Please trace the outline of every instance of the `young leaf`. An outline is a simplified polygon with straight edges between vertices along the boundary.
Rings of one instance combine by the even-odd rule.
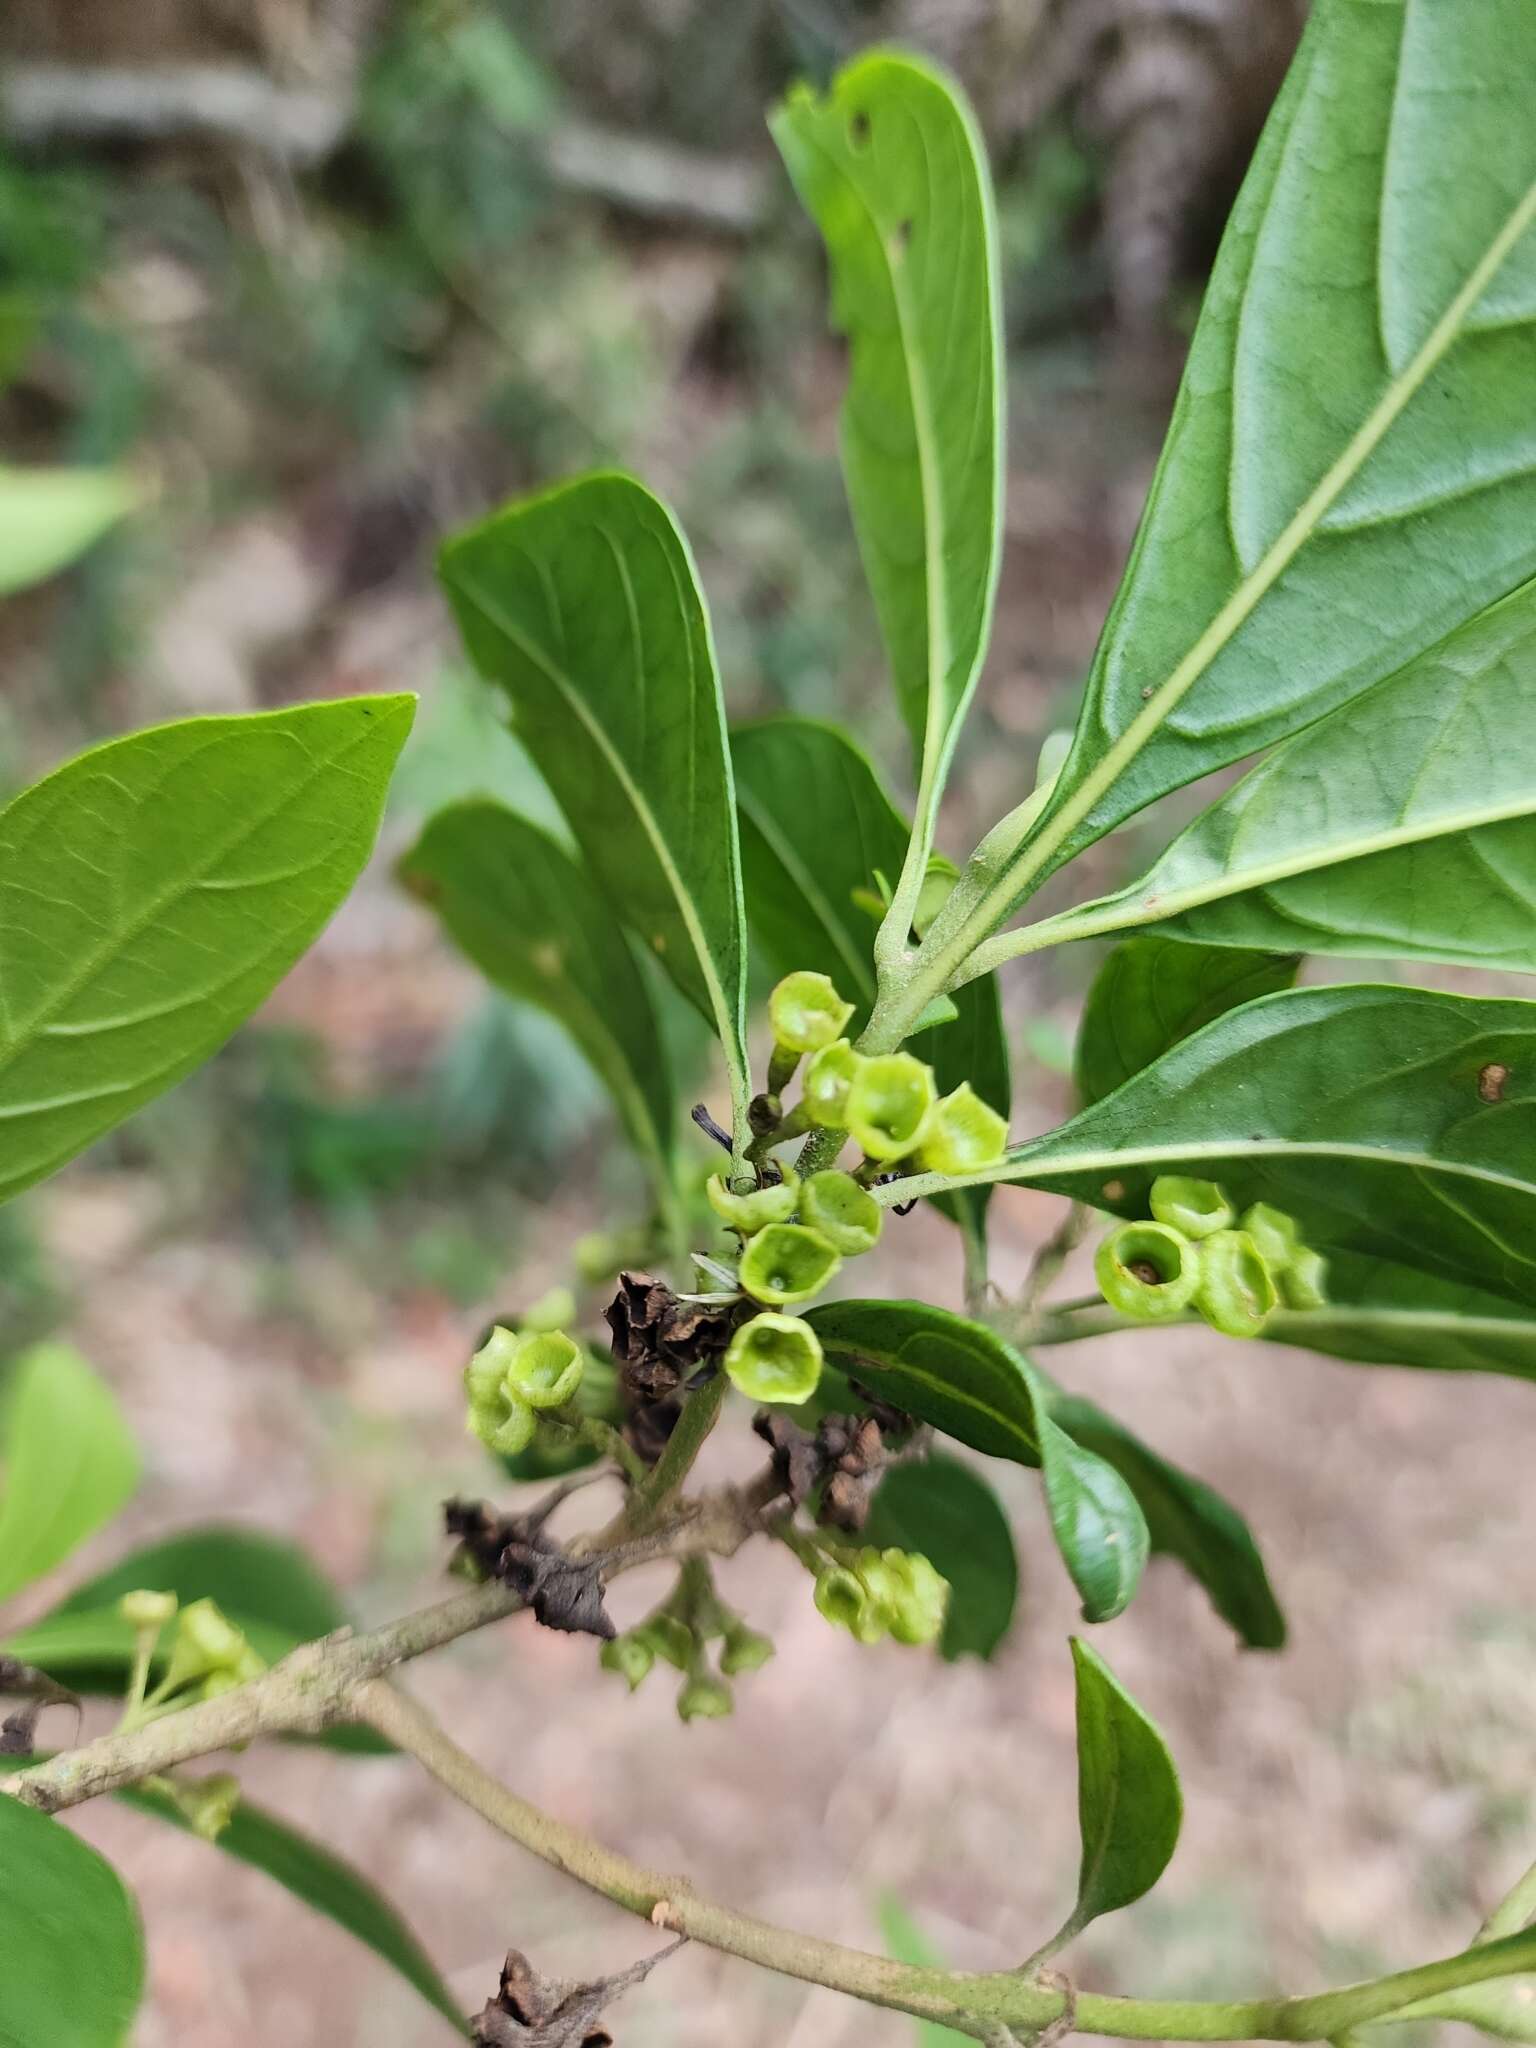
[[[968,1654],[989,1659],[1011,1625],[1018,1592],[1018,1563],[1009,1523],[991,1487],[967,1466],[936,1452],[919,1464],[896,1465],[884,1476],[872,1503],[864,1540],[880,1548],[893,1546],[923,1554],[951,1585],[951,1598],[939,1647],[947,1662]]]
[[[1335,1255],[1329,1260],[1326,1306],[1313,1312],[1278,1311],[1265,1325],[1263,1338],[1349,1361],[1450,1371],[1485,1371],[1536,1380],[1536,1309],[1414,1268],[1356,1254]]]
[[[1048,1418],[1048,1397],[1027,1361],[988,1327],[924,1303],[870,1300],[829,1303],[807,1315],[826,1351],[859,1385],[976,1450],[1040,1469],[1054,1537],[1091,1622],[1110,1619],[1130,1603],[1148,1555],[1148,1528],[1135,1497],[1114,1467],[1078,1445]]]
[[[101,469],[26,469],[0,465],[0,599],[47,579],[84,554],[138,503],[139,489],[124,472]]]
[[[412,720],[413,698],[361,697],[248,716],[202,718],[153,729],[89,750],[19,795],[0,815],[0,1120],[7,1132],[0,1172],[0,1200],[45,1177],[209,1056],[269,993],[342,902],[372,848],[391,771]]]
[[[1150,1183],[1158,1174],[1185,1172],[1220,1182],[1239,1209],[1262,1199],[1296,1216],[1306,1241],[1328,1251],[1362,1252],[1524,1302],[1536,1302],[1536,1163],[1529,1140],[1536,1100],[1536,1004],[1383,986],[1338,986],[1281,992],[1227,1013],[1054,1132],[1012,1149],[988,1177],[1046,1188],[1128,1216],[1145,1216]],[[955,1182],[926,1174],[899,1184],[903,1197],[941,1191]]]
[[[1260,996],[1292,986],[1300,958],[1246,953],[1143,937],[1120,944],[1107,956],[1090,990],[1080,1021],[1074,1071],[1082,1101],[1092,1103],[1106,1096],[1164,1052],[1223,1013]]]
[[[1077,1904],[1053,1947],[1070,1938],[1096,1918],[1132,1903],[1149,1891],[1162,1875],[1176,1847],[1182,1818],[1182,1798],[1176,1770],[1162,1735],[1092,1649],[1076,1638],[1071,1643],[1076,1679],[1079,1820],[1082,1848]]]
[[[142,1996],[144,1964],[142,1935],[134,1902],[107,1863],[64,1824],[8,1796],[0,1795],[0,2040],[8,2048],[116,2048],[127,2040]]]
[[[1115,1467],[1133,1491],[1147,1520],[1152,1554],[1175,1556],[1207,1592],[1215,1609],[1248,1648],[1275,1650],[1284,1646],[1287,1628],[1247,1522],[1228,1502],[1197,1478],[1164,1460],[1118,1421],[1087,1400],[1061,1395],[1051,1401],[1051,1417],[1074,1441]]]
[[[217,1837],[217,1849],[268,1874],[298,1898],[369,1947],[416,1989],[426,2002],[452,2023],[462,2040],[465,2025],[462,2012],[432,1962],[397,1911],[367,1879],[323,1845],[242,1797],[232,1819]],[[141,1788],[131,1788],[117,1794],[128,1805],[184,1829],[191,1825],[168,1798]]]
[[[1474,10],[1325,0],[1313,13],[1227,228],[1131,563],[1096,654],[1073,747],[1035,840],[988,891],[973,927],[995,924],[1037,876],[1163,793],[1291,734],[1395,671],[1536,573],[1536,442],[1525,397],[1536,292],[1535,50],[1521,0],[1488,0]]]
[[[730,1068],[740,1132],[748,1093],[744,1039],[745,953],[736,816],[718,673],[708,616],[689,546],[668,509],[631,477],[597,473],[510,507],[447,544],[442,556],[442,576],[470,654],[481,674],[507,691],[520,737],[560,803],[587,864],[608,899],[714,1028]]]
[[[771,118],[772,132],[798,191],[826,241],[834,281],[833,318],[850,343],[849,385],[842,414],[842,458],[850,503],[900,702],[919,764],[919,832],[926,847],[950,754],[986,650],[1000,554],[1003,386],[997,240],[983,144],[967,108],[943,76],[911,58],[876,52],[841,72],[824,98],[798,87]]]
[[[1536,972],[1536,734],[1528,709],[1536,672],[1536,583],[1494,607],[1439,647],[1280,747],[1193,823],[1142,879],[1116,895],[1028,929],[1028,946],[1141,924],[1220,947],[1289,947],[1352,957],[1422,958]]]
[[[136,1490],[140,1469],[138,1449],[109,1388],[78,1353],[61,1344],[42,1344],[24,1355],[13,1370],[0,1414],[0,1602],[62,1562],[91,1534],[115,1517]]]
[[[886,1951],[894,1960],[920,1968],[939,1969],[946,1967],[943,1959],[896,1896],[885,1892],[878,1901],[879,1924]],[[950,2044],[968,2041],[971,2037],[929,2021],[915,2021],[916,2048],[950,2048]]]
[[[447,808],[432,819],[399,868],[405,885],[437,911],[454,940],[495,985],[544,1009],[564,1025],[609,1090],[633,1141],[667,1179],[673,1139],[672,1081],[653,1006],[625,934],[581,867],[546,834],[500,804],[476,799]]]

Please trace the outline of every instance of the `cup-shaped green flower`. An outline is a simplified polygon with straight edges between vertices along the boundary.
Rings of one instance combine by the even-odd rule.
[[[823,1351],[815,1332],[802,1319],[770,1311],[757,1315],[734,1331],[723,1362],[732,1384],[750,1399],[760,1402],[799,1405],[811,1397],[819,1383],[823,1366]]]
[[[516,1355],[521,1340],[517,1332],[503,1325],[495,1325],[484,1343],[473,1355],[464,1373],[465,1390],[471,1407],[494,1407],[500,1395],[508,1369]]]
[[[872,1596],[861,1575],[844,1565],[830,1562],[817,1573],[814,1589],[816,1609],[832,1624],[848,1630],[858,1641],[868,1644],[880,1641],[889,1630],[880,1599]]]
[[[131,1627],[140,1632],[158,1631],[175,1617],[178,1607],[178,1599],[175,1593],[136,1589],[122,1595],[118,1602],[118,1615]]]
[[[780,980],[769,995],[769,1015],[776,1045],[796,1054],[816,1053],[837,1042],[853,1012],[853,1005],[844,1001],[828,976],[808,970],[793,973]]]
[[[924,1555],[889,1549],[880,1554],[887,1583],[886,1612],[891,1635],[903,1644],[924,1645],[936,1641],[943,1630],[950,1596],[950,1585]]]
[[[880,1237],[884,1213],[872,1194],[849,1174],[832,1168],[812,1174],[801,1189],[801,1216],[804,1223],[819,1232],[841,1254],[854,1257],[871,1249]]]
[[[783,1306],[808,1301],[822,1291],[840,1268],[841,1258],[834,1245],[817,1231],[802,1224],[774,1224],[751,1237],[739,1266],[740,1285],[754,1299],[770,1305]]]
[[[687,1670],[695,1652],[694,1638],[691,1630],[677,1616],[665,1611],[658,1611],[646,1619],[633,1633],[645,1647],[679,1671]]]
[[[580,1346],[561,1330],[524,1334],[507,1368],[503,1391],[510,1399],[520,1400],[536,1412],[561,1407],[575,1397],[583,1376],[586,1358]]]
[[[783,1177],[777,1183],[759,1186],[752,1180],[744,1181],[741,1192],[735,1191],[722,1174],[712,1175],[706,1185],[706,1195],[712,1209],[720,1220],[743,1236],[749,1236],[771,1224],[787,1222],[794,1216],[800,1194],[800,1180],[793,1167],[781,1168]]]
[[[168,1664],[156,1693],[169,1696],[201,1681],[207,1693],[210,1681],[218,1680],[215,1691],[228,1690],[258,1675],[266,1668],[264,1660],[252,1649],[241,1630],[233,1624],[211,1598],[204,1598],[180,1609]]]
[[[802,1092],[802,1105],[812,1123],[822,1128],[843,1129],[847,1128],[847,1104],[852,1083],[865,1064],[864,1056],[857,1052],[846,1039],[840,1039],[816,1055],[806,1069]]]
[[[1007,1137],[1007,1120],[978,1097],[967,1081],[937,1101],[920,1150],[919,1162],[925,1170],[954,1175],[977,1171],[995,1162],[1004,1153]]]
[[[775,1646],[770,1638],[737,1621],[730,1624],[725,1630],[720,1657],[720,1669],[727,1676],[735,1676],[755,1671],[767,1663],[775,1654]]]
[[[1287,1265],[1283,1266],[1275,1277],[1283,1303],[1292,1310],[1305,1311],[1321,1309],[1327,1305],[1328,1297],[1326,1292],[1327,1260],[1321,1253],[1306,1245],[1300,1244]]]
[[[605,1641],[598,1654],[601,1668],[617,1673],[624,1678],[631,1693],[635,1691],[652,1670],[655,1660],[655,1651],[639,1631],[629,1631]]]
[[[1301,1243],[1298,1225],[1292,1215],[1261,1201],[1251,1206],[1241,1217],[1240,1226],[1252,1239],[1260,1255],[1272,1271],[1278,1271],[1290,1263]]]
[[[700,1670],[686,1680],[677,1697],[677,1713],[685,1723],[698,1719],[723,1718],[732,1714],[734,1705],[732,1690],[724,1681]]]
[[[1180,1232],[1158,1222],[1127,1222],[1109,1233],[1097,1249],[1094,1272],[1107,1302],[1123,1314],[1148,1323],[1178,1317],[1195,1296],[1202,1268],[1202,1250]]]
[[[867,1057],[851,1082],[846,1103],[847,1129],[870,1158],[883,1161],[899,1160],[919,1147],[927,1138],[937,1094],[931,1070],[912,1054],[900,1052]]]
[[[1198,1240],[1233,1226],[1236,1220],[1235,1212],[1219,1186],[1214,1181],[1179,1175],[1164,1175],[1154,1179],[1150,1192],[1150,1210],[1155,1220]]]
[[[1202,1243],[1200,1277],[1194,1304],[1216,1330],[1235,1338],[1257,1337],[1280,1298],[1270,1266],[1247,1229],[1218,1232]]]
[[[234,1817],[241,1795],[240,1781],[231,1773],[217,1773],[195,1780],[173,1777],[162,1781],[173,1803],[195,1835],[209,1843],[216,1842]]]

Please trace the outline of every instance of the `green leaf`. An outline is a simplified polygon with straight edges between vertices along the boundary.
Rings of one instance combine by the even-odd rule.
[[[1536,436],[1529,401],[1531,325],[1536,313],[1536,161],[1536,53],[1523,0],[1487,0],[1475,9],[1324,0],[1312,17],[1229,221],[1130,565],[1098,648],[1073,746],[1035,842],[990,891],[978,926],[996,922],[1034,878],[1163,793],[1297,731],[1404,665],[1536,574]]]
[[[409,1982],[431,2006],[449,2020],[462,2040],[466,2030],[463,2013],[432,1962],[398,1912],[365,1877],[318,1842],[242,1797],[231,1821],[220,1834],[215,1845],[221,1851],[268,1874],[292,1894],[365,1944]],[[130,1806],[188,1831],[190,1825],[169,1798],[133,1787],[117,1795]]]
[[[850,342],[849,386],[842,414],[842,459],[851,507],[897,690],[919,765],[919,827],[926,843],[950,755],[987,647],[1000,553],[1004,390],[996,229],[983,143],[960,94],[936,70],[905,56],[876,52],[841,71],[824,98],[802,85],[774,113],[769,125],[797,189],[826,242],[833,273],[833,320]]]
[[[1075,1064],[1077,1087],[1085,1104],[1100,1100],[1176,1044],[1218,1016],[1250,1000],[1291,986],[1300,963],[1298,957],[1259,955],[1143,937],[1120,944],[1107,956],[1091,988],[1080,1021]]]
[[[1079,1819],[1082,1847],[1077,1903],[1060,1940],[1075,1934],[1095,1918],[1133,1903],[1155,1885],[1175,1852],[1182,1818],[1182,1797],[1175,1767],[1162,1735],[1092,1648],[1075,1638],[1071,1643],[1076,1682]]]
[[[951,1586],[951,1598],[939,1649],[947,1662],[967,1654],[989,1659],[1011,1625],[1018,1592],[1018,1564],[1009,1523],[991,1487],[968,1467],[939,1453],[919,1463],[894,1466],[883,1478],[871,1506],[864,1539],[880,1548],[893,1546],[925,1555]]]
[[[390,773],[411,722],[415,700],[401,696],[356,698],[248,716],[197,719],[154,729],[89,750],[21,794],[0,815],[0,1121],[6,1128],[0,1198],[11,1196],[50,1173],[207,1058],[262,1001],[323,927],[357,877],[372,847]]]
[[[144,1965],[142,1936],[135,1904],[110,1866],[62,1823],[0,1794],[0,1983],[0,2041],[8,2048],[114,2048],[127,2041],[142,1996]]]
[[[140,1472],[138,1448],[108,1387],[80,1355],[63,1344],[43,1344],[23,1355],[10,1378],[0,1430],[0,1602],[62,1562],[90,1535],[114,1518],[136,1490]]]
[[[828,1353],[859,1385],[974,1449],[1041,1469],[1047,1506],[1058,1548],[1083,1601],[1084,1618],[1101,1622],[1123,1611],[1136,1590],[1148,1553],[1148,1527],[1134,1496],[1114,1467],[1078,1445],[1048,1417],[1048,1396],[1027,1361],[993,1330],[925,1303],[873,1300],[834,1302],[812,1310],[807,1317]]]
[[[1297,1217],[1306,1240],[1324,1250],[1366,1253],[1525,1303],[1536,1302],[1536,1152],[1531,1138],[1536,1089],[1536,1004],[1383,986],[1338,986],[1281,992],[1225,1014],[1056,1131],[1012,1149],[985,1177],[1043,1187],[1126,1216],[1145,1216],[1151,1180],[1161,1173],[1185,1172],[1220,1181],[1239,1208],[1263,1199]],[[902,1197],[941,1191],[955,1182],[926,1174],[900,1183]]]
[[[1276,1650],[1284,1646],[1287,1627],[1247,1522],[1232,1506],[1199,1479],[1163,1459],[1123,1425],[1088,1400],[1062,1395],[1051,1401],[1051,1416],[1078,1444],[1113,1465],[1132,1490],[1147,1520],[1152,1555],[1165,1554],[1180,1560],[1209,1595],[1213,1606],[1248,1648]]]
[[[947,1965],[896,1895],[886,1892],[878,1899],[877,1906],[881,1935],[887,1952],[893,1960],[923,1969],[943,1969]],[[950,2048],[950,2044],[967,2041],[972,2038],[930,2021],[918,2020],[914,2024],[917,2048]]]
[[[748,1087],[744,1043],[745,951],[735,804],[713,639],[688,542],[666,507],[629,476],[597,473],[510,507],[447,544],[442,556],[443,578],[470,655],[481,674],[508,692],[518,734],[560,803],[589,869],[608,899],[712,1025],[730,1066],[738,1127],[743,1130]]]
[[[85,553],[139,502],[139,489],[124,472],[101,469],[26,469],[0,465],[0,598],[46,580]]]
[[[1441,646],[1280,747],[1190,826],[1142,879],[1116,895],[1028,929],[1029,946],[1140,924],[1219,947],[1294,948],[1343,956],[1421,958],[1536,972],[1536,730],[1527,711],[1536,676],[1536,585],[1529,585],[1464,628]]]
[[[671,1076],[653,1005],[624,932],[582,868],[545,833],[500,804],[476,799],[438,812],[400,866],[404,884],[436,910],[455,942],[496,986],[543,1009],[563,1024],[607,1087],[634,1142],[666,1179],[674,1135]]]
[[[1536,1380],[1536,1314],[1531,1307],[1406,1266],[1355,1254],[1335,1255],[1329,1261],[1327,1305],[1317,1311],[1276,1313],[1264,1327],[1263,1338],[1348,1361],[1449,1371],[1485,1371]]]

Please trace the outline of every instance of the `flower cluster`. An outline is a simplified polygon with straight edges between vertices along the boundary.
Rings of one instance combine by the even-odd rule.
[[[676,1699],[681,1720],[721,1718],[733,1712],[734,1698],[729,1679],[760,1669],[775,1654],[772,1639],[754,1630],[718,1600],[701,1560],[684,1567],[675,1593],[640,1624],[604,1644],[599,1657],[604,1668],[622,1675],[632,1693],[648,1676],[659,1660],[670,1665],[684,1677]],[[710,1668],[708,1645],[719,1642],[717,1669]]]
[[[585,1367],[585,1355],[581,1347],[561,1330],[513,1330],[498,1324],[465,1369],[469,1432],[499,1455],[516,1455],[528,1448],[542,1413],[564,1407],[578,1393]]]
[[[1149,1220],[1121,1224],[1100,1243],[1095,1262],[1096,1277],[1106,1300],[1123,1314],[1143,1322],[1169,1321],[1193,1309],[1217,1330],[1234,1337],[1258,1336],[1277,1306],[1307,1311],[1325,1306],[1326,1260],[1302,1239],[1295,1218],[1263,1202],[1252,1205],[1239,1218],[1222,1189],[1215,1182],[1182,1176],[1161,1176],[1151,1184]]]
[[[822,1564],[816,1575],[814,1597],[817,1608],[827,1620],[848,1630],[860,1643],[873,1644],[888,1635],[902,1644],[925,1645],[934,1642],[942,1632],[951,1588],[925,1556],[896,1549],[835,1550],[826,1545]]]

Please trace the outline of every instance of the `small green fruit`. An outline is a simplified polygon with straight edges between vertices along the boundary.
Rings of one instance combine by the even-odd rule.
[[[776,1045],[798,1054],[818,1052],[837,1042],[853,1012],[853,1005],[844,1001],[827,975],[802,970],[785,977],[774,987],[769,998],[769,1014]]]
[[[1154,1179],[1150,1192],[1150,1207],[1153,1218],[1193,1239],[1202,1239],[1235,1224],[1235,1212],[1218,1185],[1212,1181],[1185,1176],[1165,1175]]]
[[[619,1674],[624,1678],[631,1693],[635,1691],[653,1668],[656,1653],[638,1631],[630,1631],[605,1641],[600,1649],[599,1661],[602,1668]]]
[[[1202,1271],[1203,1251],[1178,1231],[1158,1222],[1130,1222],[1110,1232],[1101,1243],[1095,1256],[1095,1274],[1106,1300],[1121,1313],[1141,1321],[1154,1322],[1177,1318],[1194,1298]]]
[[[678,1617],[666,1612],[656,1612],[631,1633],[650,1651],[680,1671],[687,1670],[694,1654],[695,1645],[692,1633]]]
[[[937,1102],[920,1151],[919,1162],[924,1169],[949,1175],[958,1175],[981,1170],[1000,1158],[1007,1144],[1007,1120],[980,1099],[967,1081]]]
[[[1328,1268],[1326,1258],[1311,1247],[1302,1245],[1294,1253],[1288,1265],[1281,1268],[1277,1276],[1279,1291],[1286,1306],[1292,1310],[1309,1311],[1321,1309],[1327,1305],[1326,1281]]]
[[[684,1723],[699,1719],[724,1718],[732,1714],[734,1705],[733,1695],[729,1685],[707,1673],[700,1672],[689,1679],[679,1691],[676,1710]]]
[[[559,1408],[575,1397],[584,1373],[585,1357],[581,1348],[564,1331],[524,1334],[507,1369],[504,1392],[538,1411]]]
[[[1279,1270],[1289,1263],[1299,1248],[1301,1242],[1297,1223],[1291,1215],[1261,1201],[1251,1206],[1241,1217],[1241,1227],[1251,1238],[1260,1255],[1272,1269]]]
[[[1205,1241],[1201,1248],[1201,1276],[1194,1302],[1202,1315],[1219,1332],[1237,1338],[1257,1337],[1279,1300],[1272,1271],[1248,1230],[1220,1231]]]
[[[798,1405],[811,1397],[819,1383],[823,1367],[823,1351],[815,1332],[802,1319],[769,1311],[758,1315],[735,1330],[723,1362],[728,1376],[739,1391],[754,1401]]]
[[[884,1213],[871,1193],[846,1172],[828,1168],[811,1175],[801,1191],[801,1216],[806,1225],[818,1231],[841,1254],[854,1257],[871,1249],[880,1237]]]
[[[817,1231],[799,1224],[773,1224],[752,1237],[739,1265],[740,1286],[754,1299],[773,1305],[789,1305],[806,1301],[819,1294],[839,1270],[842,1261],[834,1245]]]
[[[121,1595],[118,1604],[119,1617],[137,1631],[159,1630],[175,1617],[179,1600],[174,1593],[137,1589]]]
[[[840,1039],[816,1055],[806,1069],[802,1093],[802,1106],[813,1124],[823,1128],[844,1129],[847,1124],[847,1103],[851,1084],[864,1065],[864,1056],[857,1052],[846,1039]]]
[[[927,1137],[937,1097],[931,1070],[911,1054],[901,1052],[866,1058],[849,1088],[846,1107],[848,1130],[870,1159],[894,1162],[918,1148]]]
[[[795,1213],[800,1191],[799,1178],[792,1167],[784,1167],[782,1181],[761,1187],[752,1182],[743,1193],[734,1191],[721,1174],[711,1175],[706,1187],[707,1198],[714,1213],[728,1226],[744,1236],[751,1235],[771,1224],[788,1222]]]
[[[924,1555],[889,1549],[881,1554],[887,1583],[886,1609],[888,1624],[894,1639],[905,1644],[926,1645],[936,1641],[942,1632],[950,1599],[950,1586]]]
[[[846,1629],[860,1642],[870,1644],[881,1640],[887,1632],[887,1624],[880,1602],[872,1597],[861,1576],[845,1566],[829,1562],[815,1577],[814,1598],[817,1609],[832,1624]]]
[[[775,1655],[775,1646],[770,1638],[739,1623],[734,1623],[725,1630],[720,1659],[720,1670],[727,1676],[735,1676],[758,1670]]]

